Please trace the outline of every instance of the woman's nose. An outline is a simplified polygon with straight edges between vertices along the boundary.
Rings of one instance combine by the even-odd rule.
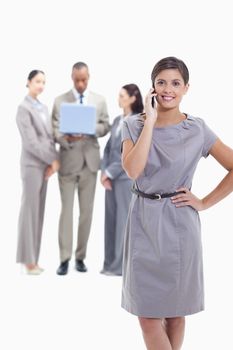
[[[171,93],[173,90],[173,88],[171,84],[166,84],[164,87],[164,93]]]

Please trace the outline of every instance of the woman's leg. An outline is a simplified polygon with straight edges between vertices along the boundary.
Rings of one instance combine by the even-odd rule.
[[[184,337],[185,325],[185,317],[177,317],[173,318],[169,318],[165,319],[165,326],[166,332],[171,344],[172,350],[180,350],[183,342]]]
[[[40,251],[42,234],[43,225],[44,221],[45,205],[46,200],[47,184],[48,183],[44,178],[44,172],[41,179],[40,198],[39,212],[38,229],[37,233],[36,252],[36,262],[38,263]]]
[[[104,238],[104,255],[103,272],[112,272],[112,264],[114,260],[115,256],[115,250],[116,228],[116,210],[115,187],[115,182],[113,179],[112,184],[112,190],[105,190],[105,215]]]
[[[124,245],[125,229],[129,208],[131,198],[132,194],[130,190],[131,186],[131,181],[127,180],[114,180],[115,202],[115,209],[114,213],[115,219],[115,232],[114,243],[115,241],[114,250],[114,260],[112,261],[111,270],[114,274],[118,275],[122,275],[123,248]]]
[[[149,318],[139,317],[139,320],[147,350],[173,350],[173,348],[172,348],[168,337],[166,331],[164,327],[161,319],[157,319]]]
[[[36,167],[26,167],[22,169],[22,185],[23,185],[21,206],[19,218],[18,229],[19,233],[18,237],[17,258],[17,262],[22,263],[28,266],[28,268],[34,268],[37,264],[37,250],[38,242],[37,234],[38,236],[39,217],[40,193],[43,181],[43,176],[44,170]]]

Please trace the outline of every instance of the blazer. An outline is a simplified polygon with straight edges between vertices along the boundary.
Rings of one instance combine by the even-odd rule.
[[[121,158],[121,132],[119,132],[116,136],[116,131],[119,125],[120,121],[122,117],[120,116],[119,116],[115,118],[111,127],[111,134],[105,147],[103,157],[101,164],[101,169],[103,172],[106,170],[112,175],[112,179],[115,180],[124,180],[129,179],[127,175],[122,167]]]
[[[72,103],[76,102],[72,89],[66,93],[60,96],[55,99],[52,114],[52,121],[53,131],[56,142],[60,144],[60,158],[61,166],[59,171],[60,175],[70,175],[79,172],[82,168],[85,162],[90,170],[93,172],[97,172],[100,167],[100,153],[99,149],[100,147],[97,138],[100,137],[105,136],[110,129],[106,103],[103,97],[93,92],[89,92],[88,100],[88,104],[96,106],[97,115],[96,132],[95,136],[91,136],[75,142],[70,143],[63,139],[62,135],[59,131],[60,106],[62,102],[68,102]]]
[[[56,150],[51,128],[48,123],[44,124],[37,108],[33,104],[29,96],[26,96],[23,102],[19,106],[17,111],[16,120],[17,125],[20,132],[22,144],[21,159],[21,166],[34,166],[39,167],[49,165],[56,159],[58,159],[58,154]],[[42,104],[41,109],[49,121],[49,115],[47,107]]]

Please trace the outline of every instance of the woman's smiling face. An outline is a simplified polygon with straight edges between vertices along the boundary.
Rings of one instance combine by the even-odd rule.
[[[177,107],[181,101],[183,96],[188,91],[189,84],[185,84],[182,76],[178,69],[165,69],[158,74],[155,79],[154,84],[155,90],[157,94],[156,99],[160,106],[166,109],[171,109]]]

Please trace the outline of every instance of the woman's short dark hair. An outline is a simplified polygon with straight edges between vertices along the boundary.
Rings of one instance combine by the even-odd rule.
[[[154,87],[154,83],[155,79],[160,72],[167,69],[177,69],[180,73],[184,81],[185,85],[189,82],[189,72],[187,67],[183,61],[175,57],[171,57],[173,56],[164,58],[157,62],[152,71],[151,76],[152,84]]]
[[[143,107],[142,96],[140,91],[137,85],[135,84],[128,84],[121,87],[124,89],[125,89],[130,97],[133,96],[135,96],[135,101],[131,104],[131,108],[133,113],[136,114],[143,112]]]
[[[28,77],[28,80],[31,81],[37,74],[42,73],[40,74],[45,74],[43,71],[39,70],[33,70],[29,73]]]

